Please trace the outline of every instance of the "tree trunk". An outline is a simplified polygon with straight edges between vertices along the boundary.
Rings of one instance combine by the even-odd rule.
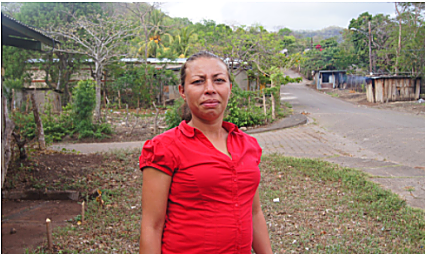
[[[96,97],[95,116],[95,120],[98,124],[100,122],[101,100],[101,85],[102,69],[100,63],[99,64],[96,60],[95,66],[95,70],[96,88]]]
[[[271,99],[272,115],[272,119],[274,120],[276,118],[275,113],[275,101],[274,94],[275,93],[271,92]],[[271,81],[271,88],[274,88],[275,86],[273,81]]]
[[[396,11],[398,15],[399,31],[398,41],[398,45],[396,53],[395,71],[395,75],[397,75],[399,71],[398,64],[399,64],[399,60],[401,48],[401,33],[402,29],[401,18],[400,13],[397,6],[397,1],[395,4]]]
[[[267,116],[266,101],[265,92],[263,88],[263,105],[264,115]]]
[[[157,122],[159,111],[155,104],[155,102],[153,102],[153,105],[156,111],[154,125],[154,135],[156,135],[158,131],[158,127]]]
[[[31,94],[31,98],[33,110],[34,118],[37,128],[37,137],[38,135],[39,146],[40,150],[44,150],[46,149],[45,140],[44,131],[41,119],[39,115],[39,113],[38,106],[37,106],[34,94]]]
[[[28,113],[29,106],[30,100],[30,96],[28,93],[27,97],[25,111],[25,113]]]
[[[13,112],[15,108],[15,91],[14,89],[10,89],[12,90],[11,103],[11,112]]]
[[[128,104],[126,104],[126,123],[125,121],[126,127],[129,127],[128,118],[129,113],[128,112]]]
[[[25,145],[27,141],[24,137],[23,141],[20,134],[15,134],[17,133],[12,132],[12,134],[15,139],[17,145],[19,149],[20,155],[20,159],[23,160],[27,159],[27,154],[25,149]]]
[[[118,90],[118,106],[120,110],[121,108],[121,97],[120,90]]]
[[[2,132],[1,140],[2,146],[1,151],[1,187],[3,187],[5,179],[11,158],[11,145],[12,133],[15,126],[14,122],[9,118],[8,113],[7,102],[6,98],[5,98],[2,93],[2,104],[1,102],[2,111],[1,109],[2,115],[2,125],[1,134]]]
[[[106,93],[107,76],[107,72],[106,70],[104,74],[105,78],[103,91],[104,97],[104,102],[105,108],[107,103],[106,98],[107,98]]]

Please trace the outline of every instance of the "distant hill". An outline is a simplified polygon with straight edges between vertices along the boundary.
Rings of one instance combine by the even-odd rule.
[[[314,41],[317,41],[330,38],[332,37],[336,37],[338,43],[342,42],[343,38],[341,33],[344,29],[345,28],[335,26],[331,26],[320,30],[314,30],[316,31],[310,30],[293,30],[292,33],[295,37],[300,39],[305,38],[313,38]]]

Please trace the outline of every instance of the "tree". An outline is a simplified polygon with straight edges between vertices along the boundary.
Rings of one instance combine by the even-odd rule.
[[[3,91],[6,98],[10,103],[12,99],[13,101],[12,94],[13,89],[16,91],[23,88],[24,83],[29,83],[31,80],[31,75],[27,72],[29,68],[27,60],[30,56],[34,54],[33,52],[27,50],[23,50],[15,47],[7,46],[2,46],[2,65],[4,72],[2,77],[3,79]],[[12,107],[13,110],[13,104]]]
[[[45,30],[47,34],[55,28],[68,25],[72,22],[73,16],[78,17],[88,15],[101,14],[102,11],[99,3],[81,3],[71,2],[67,3],[61,2],[49,2],[45,3],[35,2],[24,2],[20,8],[20,12],[15,15],[17,20]],[[74,54],[67,52],[56,51],[54,52],[49,49],[42,53],[36,53],[31,57],[42,60],[32,64],[45,72],[44,81],[50,89],[55,89],[64,91],[63,97],[66,104],[71,98],[71,94],[69,85],[69,81],[73,73],[79,69],[85,57],[84,55]],[[61,36],[54,36],[56,40],[60,41],[62,48],[72,48],[76,46],[73,42]]]
[[[144,69],[145,73],[144,78],[145,83],[150,91],[153,91],[155,85],[153,72],[148,70],[150,69],[147,63],[147,59],[150,55],[156,57],[158,52],[163,55],[160,57],[174,57],[171,51],[163,49],[165,45],[163,41],[164,35],[169,38],[168,28],[172,27],[168,25],[165,15],[158,9],[160,5],[156,4],[151,5],[144,3],[131,3],[133,4],[123,3],[124,7],[131,13],[132,18],[137,20],[138,25],[136,31],[136,36],[131,43],[138,45],[138,55],[142,55],[144,60]],[[154,100],[154,93],[151,93],[150,101]],[[139,41],[141,37],[143,40]]]
[[[178,31],[173,37],[171,47],[174,53],[180,58],[187,58],[192,52],[191,50],[193,42],[197,39],[197,36],[192,28],[188,27],[184,27],[179,30]]]
[[[406,2],[404,3],[395,3],[396,11],[396,20],[398,24],[397,34],[397,38],[393,42],[397,41],[397,45],[393,44],[396,49],[396,60],[395,71],[397,72],[408,73],[416,77],[425,75],[425,50],[424,52],[425,45],[425,3],[412,3]]]
[[[72,48],[55,50],[55,52],[62,52],[85,55],[91,59],[94,63],[94,68],[92,71],[92,76],[96,82],[96,96],[95,119],[96,123],[100,121],[101,87],[101,80],[105,66],[128,54],[122,48],[128,38],[134,36],[132,24],[125,20],[121,19],[103,18],[99,14],[95,15],[77,17],[69,13],[73,17],[73,21],[69,24],[58,28],[54,34],[61,36],[74,42],[74,44],[80,46],[77,48]]]

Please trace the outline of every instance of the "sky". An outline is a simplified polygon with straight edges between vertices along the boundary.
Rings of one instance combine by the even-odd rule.
[[[356,18],[362,13],[367,12],[374,15],[381,13],[393,17],[395,12],[394,2],[301,2],[273,1],[259,1],[255,2],[251,1],[245,2],[239,1],[233,2],[215,1],[207,0],[209,1],[161,2],[161,10],[173,17],[186,17],[194,23],[206,19],[214,20],[217,23],[223,23],[229,25],[247,25],[260,24],[265,27],[268,31],[276,31],[281,28],[286,27],[292,30],[319,30],[331,26],[338,26],[343,28],[347,28],[351,19]]]

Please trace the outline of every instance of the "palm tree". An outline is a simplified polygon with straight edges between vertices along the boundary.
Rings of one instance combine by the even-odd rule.
[[[173,38],[173,40],[172,45],[174,53],[180,57],[178,58],[183,58],[187,57],[193,41],[197,41],[196,40],[197,35],[193,32],[195,31],[193,30],[188,27],[185,27],[178,31],[178,32]]]
[[[150,13],[148,20],[151,27],[148,41],[143,41],[139,43],[140,48],[139,49],[139,54],[144,54],[145,47],[147,47],[148,53],[148,57],[158,57],[158,51],[160,48],[164,49],[166,44],[170,42],[172,37],[166,30],[168,28],[165,24],[165,14],[159,10],[155,9]]]

